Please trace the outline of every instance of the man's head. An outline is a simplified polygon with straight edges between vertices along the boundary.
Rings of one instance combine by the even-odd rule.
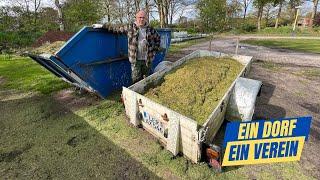
[[[139,27],[144,26],[147,20],[146,17],[146,13],[142,10],[140,10],[136,15],[136,25]]]

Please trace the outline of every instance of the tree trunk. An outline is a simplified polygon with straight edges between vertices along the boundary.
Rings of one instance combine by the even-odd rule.
[[[140,9],[140,0],[135,0],[135,12],[137,13]]]
[[[310,27],[314,26],[313,25],[314,19],[317,13],[317,8],[319,0],[313,0],[313,9],[311,17]]]
[[[248,8],[245,4],[244,11],[243,20],[245,20],[246,19],[247,9]]]
[[[267,9],[265,16],[266,22],[265,24],[267,28],[269,23],[269,18],[270,10],[268,6]]]
[[[36,31],[38,16],[38,11],[40,7],[41,3],[41,0],[36,0],[32,1],[34,2],[34,25],[33,29]]]
[[[165,22],[165,26],[166,28],[169,23],[169,1],[171,0],[164,0],[164,10]]]
[[[257,28],[259,32],[261,29],[261,23],[263,12],[263,6],[260,6],[258,12],[258,17]]]
[[[145,0],[145,8],[147,20],[149,23],[149,13],[150,15],[149,11],[150,13],[149,0]]]
[[[164,15],[163,5],[163,1],[161,0],[157,0],[158,11],[160,20],[160,27],[163,28],[165,24]]]
[[[59,2],[59,0],[55,0],[55,4],[57,8],[58,14],[58,19],[59,29],[60,31],[64,31],[65,29],[64,23],[62,10],[62,6]]]
[[[279,5],[279,8],[276,20],[275,24],[275,28],[278,28],[279,24],[279,20],[281,16],[281,12],[283,3],[282,0]]]

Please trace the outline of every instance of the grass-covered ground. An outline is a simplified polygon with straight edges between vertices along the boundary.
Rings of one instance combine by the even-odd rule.
[[[248,39],[250,40],[246,40],[240,41],[243,43],[261,46],[264,46],[274,48],[279,48],[293,50],[304,52],[319,53],[320,55],[320,40],[316,39],[315,40],[309,39],[267,39],[269,40],[263,39]]]
[[[14,89],[24,91],[35,91],[39,92],[43,94],[47,94],[64,88],[69,87],[69,85],[60,80],[36,63],[29,58],[12,55],[0,55],[0,77],[4,78],[0,84],[1,89]]]
[[[205,37],[207,38],[195,39],[186,41],[178,43],[173,43],[171,44],[169,49],[169,53],[175,53],[180,51],[180,50],[185,48],[199,43],[208,41],[208,40],[212,38],[210,37]]]
[[[226,35],[231,35],[240,34],[244,35],[271,36],[286,36],[290,37],[294,36],[298,37],[301,36],[319,36],[320,34],[320,27],[315,27],[311,28],[307,27],[297,27],[294,32],[292,26],[281,26],[277,28],[271,27],[264,27],[259,31],[258,31],[255,23],[251,23],[253,24],[243,24],[243,26],[237,29],[234,29],[229,32],[222,33]]]
[[[61,80],[55,77],[28,58],[16,57],[10,58],[1,55],[0,62],[0,172],[0,177],[7,179],[52,179],[87,179],[91,178],[114,179],[154,179],[160,177],[168,179],[244,179],[310,179],[297,162],[233,167],[225,168],[223,173],[217,174],[204,163],[193,164],[182,156],[174,157],[160,145],[158,141],[149,134],[141,129],[130,126],[125,116],[124,108],[120,101],[120,92],[116,92],[105,100],[96,100],[95,105],[86,105],[75,108],[70,107],[65,101],[63,102],[55,96],[58,91],[69,86]],[[74,99],[84,98],[74,94]],[[34,92],[24,96],[20,95],[29,92]]]

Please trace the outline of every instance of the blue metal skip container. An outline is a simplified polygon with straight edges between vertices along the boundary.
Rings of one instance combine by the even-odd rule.
[[[70,83],[83,89],[96,93],[103,98],[107,97],[111,93],[122,88],[122,86],[128,87],[132,84],[131,77],[131,66],[128,57],[128,49],[127,36],[124,34],[116,34],[103,29],[95,29],[91,27],[84,27],[68,41],[65,44],[60,50],[53,55],[28,55],[34,60],[57,76]],[[161,37],[161,46],[164,50],[156,54],[152,64],[152,72],[157,65],[164,59],[170,45],[171,37],[171,31],[168,29],[157,29],[157,31]]]

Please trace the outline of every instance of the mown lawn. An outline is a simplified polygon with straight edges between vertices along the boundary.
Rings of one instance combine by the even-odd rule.
[[[72,178],[79,179],[99,178],[108,179],[153,179],[160,177],[167,179],[174,179],[178,178],[187,179],[277,179],[313,179],[304,173],[298,162],[243,166],[225,168],[223,173],[216,173],[204,163],[194,164],[182,156],[174,157],[160,145],[158,141],[145,131],[131,126],[126,119],[124,108],[120,100],[120,92],[116,92],[105,100],[97,100],[96,105],[87,105],[77,109],[73,109],[53,96],[59,90],[69,86],[63,81],[55,77],[28,58],[16,57],[9,59],[1,58],[0,63],[0,137],[0,177],[7,179],[68,179]],[[39,92],[28,96],[16,96],[12,98],[8,97],[7,91],[16,91],[17,94],[25,92]]]
[[[44,68],[39,65],[28,57],[24,57],[12,55],[0,55],[0,78],[2,78],[4,82],[0,84],[1,89],[13,89],[23,91],[30,91],[39,92],[43,94],[49,94],[52,92],[69,87],[69,85],[52,74],[50,73]]]
[[[184,48],[186,48],[199,43],[208,41],[212,37],[207,37],[205,38],[190,40],[178,43],[173,43],[170,45],[169,52],[170,53],[172,54],[177,52]]]
[[[262,40],[258,40],[250,39],[248,40],[244,40],[240,42],[244,43],[254,45],[270,47],[271,48],[279,48],[293,50],[303,52],[317,53],[320,54],[320,40],[304,39],[282,39]]]

